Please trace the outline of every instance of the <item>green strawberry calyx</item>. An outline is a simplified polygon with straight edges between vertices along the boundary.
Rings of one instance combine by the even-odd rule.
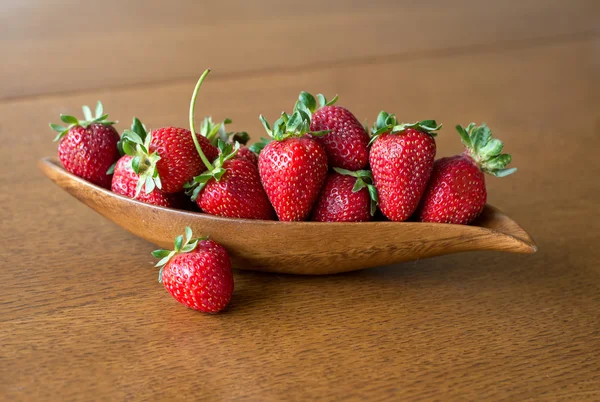
[[[240,142],[234,142],[236,144],[226,143],[219,139],[217,146],[220,152],[218,157],[212,164],[212,168],[193,178],[191,182],[185,184],[186,194],[191,196],[191,200],[195,201],[202,190],[212,178],[219,182],[226,171],[224,167],[225,162],[235,157],[240,147]]]
[[[280,116],[273,124],[273,129],[262,115],[258,116],[265,129],[271,138],[276,141],[283,141],[289,138],[299,138],[309,134],[316,137],[328,134],[331,130],[317,131],[310,131],[310,116],[305,111],[297,110],[290,115],[283,111]]]
[[[152,252],[153,257],[160,259],[154,267],[160,267],[158,281],[162,283],[162,275],[164,267],[175,255],[191,252],[196,249],[199,241],[206,240],[208,237],[196,238],[192,238],[192,229],[189,227],[185,227],[185,235],[180,235],[175,238],[173,250],[167,250],[159,249]]]
[[[54,140],[57,141],[63,138],[68,132],[72,128],[79,126],[86,128],[93,124],[113,125],[117,123],[115,122],[107,120],[109,115],[104,113],[102,102],[98,101],[95,110],[95,115],[93,115],[90,107],[86,105],[82,107],[84,116],[84,120],[79,120],[75,117],[70,115],[62,114],[60,116],[62,122],[69,125],[67,126],[63,126],[58,124],[50,123],[50,128],[58,133]]]
[[[191,135],[197,151],[200,157],[208,170],[193,178],[191,182],[185,184],[186,194],[191,195],[191,199],[195,201],[201,191],[213,177],[216,181],[220,181],[226,170],[223,166],[226,161],[232,159],[238,151],[240,146],[239,141],[234,144],[228,143],[217,137],[217,145],[220,151],[219,156],[212,164],[205,155],[199,143],[195,129],[194,116],[195,105],[198,93],[204,80],[211,70],[207,68],[200,77],[194,89],[190,103],[189,116],[189,120]],[[208,135],[215,131],[214,127],[210,130],[208,120],[205,125]],[[226,118],[227,123],[220,123],[223,126],[232,120]]]
[[[232,123],[232,119],[226,118],[223,122],[215,123],[210,116],[203,118],[200,129],[200,134],[208,139],[212,145],[217,146],[219,139],[225,142],[229,142],[233,143],[238,142],[242,145],[244,145],[249,141],[250,137],[247,132],[230,132],[226,131],[226,125]]]
[[[372,217],[375,214],[379,200],[377,191],[373,183],[373,179],[371,171],[367,170],[350,171],[345,169],[335,167],[333,168],[338,174],[354,177],[357,179],[352,189],[352,192],[356,192],[360,191],[365,188],[367,189],[371,200],[370,207],[370,213]]]
[[[259,155],[262,150],[263,150],[265,146],[272,142],[272,139],[270,138],[261,137],[259,141],[255,142],[248,147],[251,151],[258,155]]]
[[[466,148],[466,152],[484,172],[497,177],[504,177],[516,172],[517,168],[506,168],[507,165],[511,163],[512,159],[511,154],[502,154],[503,146],[503,142],[495,138],[492,138],[492,131],[484,124],[477,127],[475,123],[470,123],[465,129],[460,124],[455,127],[461,137],[462,142]]]
[[[161,159],[157,152],[150,152],[151,135],[146,128],[137,117],[134,116],[131,128],[124,131],[117,146],[122,155],[128,155],[133,157],[131,160],[131,166],[134,172],[139,176],[136,188],[136,193],[134,198],[137,198],[143,189],[147,193],[151,193],[155,188],[162,189],[162,184],[158,173],[157,162]],[[110,174],[114,172],[114,164],[107,173]]]
[[[299,96],[297,101],[294,107],[294,111],[301,111],[305,113],[310,117],[312,117],[312,114],[322,107],[334,105],[338,99],[338,94],[331,100],[327,101],[326,97],[322,94],[318,94],[316,98],[311,94],[307,92],[302,91]]]
[[[434,120],[425,120],[412,123],[403,123],[399,124],[395,114],[390,114],[384,111],[381,111],[378,116],[371,130],[371,134],[372,136],[369,145],[373,143],[381,134],[385,133],[396,134],[400,134],[411,128],[430,135],[434,138],[437,134],[436,131],[440,130],[443,124],[439,124]]]

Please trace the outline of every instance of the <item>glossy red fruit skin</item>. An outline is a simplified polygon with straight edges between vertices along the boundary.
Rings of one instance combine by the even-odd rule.
[[[246,160],[250,162],[255,166],[259,165],[258,164],[258,156],[247,147],[243,146],[241,146],[237,152],[235,156],[235,159],[242,159]]]
[[[112,179],[111,190],[116,193],[132,198],[145,203],[172,208],[182,208],[185,204],[183,194],[167,194],[155,188],[151,193],[145,193],[144,188],[135,199],[136,188],[139,177],[133,170],[131,164],[132,156],[124,155],[117,162]]]
[[[272,141],[262,150],[259,156],[259,171],[262,184],[269,199],[280,221],[302,221],[307,219],[315,202],[319,195],[320,190],[326,178],[328,169],[327,158],[324,148],[313,139],[306,137],[300,138],[289,138],[282,141]]]
[[[149,152],[158,152],[161,159],[156,164],[157,168],[162,184],[162,190],[166,193],[177,193],[183,191],[183,185],[207,169],[202,161],[195,147],[190,131],[184,128],[168,127],[151,131],[152,135]],[[214,146],[203,136],[198,136],[198,141],[200,146],[208,160],[212,162],[218,155],[218,149]]]
[[[192,309],[207,313],[216,313],[224,309],[231,299],[234,288],[234,282],[230,259],[226,250],[216,242],[209,240],[199,241],[195,250],[189,253],[175,255],[165,266],[162,275],[162,281],[165,288],[178,302]]]
[[[461,224],[469,224],[483,211],[487,198],[484,174],[470,156],[464,154],[440,159],[435,162],[432,174],[417,214],[418,220],[426,222]]]
[[[58,152],[59,158],[66,170],[92,183],[108,189],[110,189],[112,176],[105,174],[111,165],[118,160],[120,156],[117,146],[119,139],[119,134],[112,126],[101,124],[92,124],[86,128],[80,126],[72,127],[60,141],[58,148]]]
[[[368,144],[370,140],[369,136],[359,121],[351,112],[344,108],[339,106],[325,106],[316,111],[311,118],[311,123],[310,127],[311,131],[315,131],[332,130],[328,135],[316,138],[325,148],[328,158],[330,167],[338,167],[353,171],[363,169],[367,167],[369,160],[369,151]]]
[[[351,192],[356,181],[355,177],[344,175],[335,172],[329,174],[318,199],[313,209],[311,220],[321,222],[361,222],[371,220],[370,209],[371,200],[368,191],[365,187],[357,192]]]
[[[203,212],[224,217],[250,219],[275,220],[275,214],[261,183],[257,167],[245,159],[232,159],[224,163],[225,173],[218,182],[214,179],[210,180],[198,195],[197,203]]]
[[[432,136],[413,129],[408,129],[402,133],[398,134],[383,133],[371,146],[370,163],[375,187],[378,191],[380,209],[387,218],[393,221],[404,221],[410,217],[416,209],[423,194],[432,171],[436,152],[436,143]]]

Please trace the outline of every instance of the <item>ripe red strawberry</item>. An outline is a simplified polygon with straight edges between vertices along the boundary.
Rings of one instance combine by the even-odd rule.
[[[280,221],[301,221],[307,219],[316,200],[327,175],[328,168],[326,153],[322,146],[313,139],[305,136],[309,129],[309,119],[306,114],[296,111],[291,117],[284,113],[275,123],[273,131],[262,115],[260,117],[267,131],[274,140],[266,145],[260,153],[258,166],[262,183],[269,199]],[[318,135],[323,133],[312,133]]]
[[[330,131],[325,135],[316,138],[325,148],[330,166],[354,171],[367,167],[369,160],[369,134],[354,115],[348,110],[342,107],[333,105],[337,100],[337,96],[328,103],[322,94],[317,95],[319,102],[318,109],[316,99],[308,92],[302,92],[294,109],[303,111],[311,116],[310,131]]]
[[[483,210],[487,197],[484,172],[499,177],[503,177],[515,172],[516,168],[505,168],[511,161],[511,155],[501,153],[504,144],[499,140],[491,137],[491,129],[484,125],[478,127],[472,122],[466,129],[459,125],[456,127],[466,147],[465,154],[440,159],[435,162],[431,178],[422,200],[417,215],[419,220],[426,222],[431,222],[461,224],[470,224]]]
[[[129,155],[124,155],[117,161],[112,179],[111,191],[150,204],[166,207],[175,208],[182,208],[185,204],[182,194],[167,194],[155,187],[151,193],[141,192],[136,196],[136,188],[139,181],[139,175],[133,170],[131,161],[133,157]]]
[[[215,159],[218,155],[218,149],[205,137],[198,137],[188,129],[173,127],[166,127],[153,130],[147,137],[144,126],[139,122],[140,130],[125,130],[120,145],[124,153],[133,156],[132,165],[133,169],[140,177],[137,190],[138,194],[143,186],[148,194],[156,187],[167,193],[178,193],[184,191],[184,186],[196,176],[205,170],[205,164]],[[189,123],[193,127],[193,120]]]
[[[105,188],[110,188],[112,176],[108,172],[110,168],[120,157],[117,147],[119,139],[118,133],[113,126],[114,122],[107,120],[108,115],[104,114],[102,105],[99,100],[93,117],[89,106],[82,106],[85,120],[81,120],[69,115],[61,115],[61,120],[69,126],[65,127],[55,124],[50,124],[51,128],[59,133],[54,140],[60,140],[58,148],[59,158],[66,170],[90,182]]]
[[[175,247],[174,251],[164,250],[157,250],[152,253],[154,257],[162,259],[155,265],[161,268],[159,274],[159,280],[175,300],[192,309],[208,313],[216,313],[224,309],[231,299],[234,288],[234,281],[229,257],[227,251],[220,245],[214,241],[202,239],[192,239],[192,230],[186,226],[185,233],[185,243],[183,236],[178,236],[175,240]]]
[[[413,214],[426,187],[432,170],[436,152],[435,133],[440,128],[433,119],[416,123],[398,125],[395,116],[381,112],[373,129],[374,135],[370,155],[370,163],[375,186],[378,192],[380,209],[387,218],[393,221],[403,221],[407,219]]]
[[[312,220],[322,222],[358,222],[371,220],[375,212],[378,198],[376,190],[372,183],[372,179],[371,172],[367,170],[353,172],[338,168],[334,168],[335,172],[329,174],[319,197],[312,212]]]
[[[202,149],[198,151],[203,160],[207,170],[195,177],[191,183],[185,184],[188,192],[204,212],[220,216],[251,219],[274,219],[274,214],[260,181],[260,177],[256,166],[244,159],[233,159],[239,150],[239,142],[235,142],[235,149],[230,143],[226,143],[221,139],[217,139],[219,156],[212,164],[203,156]],[[193,121],[193,113],[196,96],[204,79],[210,70],[207,70],[200,78],[194,90],[190,107],[190,124],[193,138],[196,138]]]
[[[275,220],[275,215],[273,209],[262,186],[258,170],[254,164],[244,159],[233,159],[235,150],[232,152],[230,144],[224,144],[221,141],[220,145],[223,150],[219,158],[215,162],[216,169],[222,169],[222,173],[217,175],[209,174],[200,175],[195,179],[198,185],[191,195],[203,212],[226,217],[252,219]]]

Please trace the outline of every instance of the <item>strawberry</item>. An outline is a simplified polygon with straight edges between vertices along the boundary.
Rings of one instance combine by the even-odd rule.
[[[240,146],[237,141],[233,147],[230,143],[225,143],[222,139],[218,139],[219,157],[212,163],[208,162],[200,150],[198,151],[204,162],[207,170],[194,178],[192,182],[186,184],[187,191],[197,203],[200,208],[207,213],[227,217],[238,218],[271,220],[275,217],[272,208],[261,184],[259,174],[255,165],[244,159],[234,159]],[[201,85],[209,70],[200,77],[193,94],[190,109],[190,124],[192,136],[196,138],[193,120],[193,113],[195,100]]]
[[[370,155],[370,163],[375,186],[378,192],[380,209],[387,218],[393,221],[404,221],[413,214],[425,189],[432,170],[436,152],[435,133],[440,128],[433,119],[415,123],[398,125],[395,116],[382,111],[379,115],[373,129],[372,145]]]
[[[238,148],[232,150],[232,146],[219,141],[219,146],[221,153],[218,159],[214,162],[214,166],[212,172],[206,172],[194,179],[194,183],[188,185],[188,192],[197,203],[203,212],[224,217],[252,219],[275,220],[275,215],[273,209],[261,184],[260,176],[256,165],[244,159],[235,159],[236,152],[240,152]]]
[[[234,288],[234,281],[229,257],[225,248],[213,241],[204,239],[192,238],[192,229],[185,227],[185,243],[183,235],[178,236],[175,240],[175,247],[173,251],[167,250],[155,250],[151,255],[161,259],[155,266],[160,267],[159,280],[175,300],[189,308],[208,313],[216,313],[224,309],[231,299]]]
[[[354,172],[338,168],[334,168],[335,172],[329,174],[319,197],[312,212],[312,220],[322,222],[359,222],[371,220],[376,211],[376,207],[378,198],[376,190],[372,183],[372,179],[371,172],[367,170],[356,171]]]
[[[356,170],[363,169],[369,164],[369,134],[354,115],[348,110],[342,107],[333,105],[337,100],[337,96],[329,103],[322,94],[317,95],[319,102],[318,109],[316,99],[308,92],[301,92],[294,110],[301,110],[311,116],[310,131],[329,131],[326,135],[316,138],[325,147],[330,167],[338,167],[349,170]]]
[[[482,212],[486,202],[487,196],[484,173],[488,173],[497,177],[504,177],[515,172],[517,168],[505,168],[513,160],[509,154],[502,154],[503,144],[500,140],[492,138],[491,130],[485,125],[477,126],[472,122],[466,129],[459,125],[456,127],[466,148],[465,154],[458,155],[437,160],[434,165],[433,172],[417,213],[418,219],[425,222],[431,222],[461,224],[469,224]]]
[[[117,147],[119,135],[113,126],[115,123],[107,120],[108,115],[104,114],[102,105],[99,100],[93,117],[89,106],[83,106],[84,120],[79,120],[73,116],[61,114],[60,118],[68,127],[50,123],[50,127],[59,133],[53,141],[59,141],[58,152],[59,158],[66,170],[92,183],[110,189],[112,176],[108,172],[111,167],[120,157]]]
[[[165,127],[154,130],[145,138],[134,130],[126,130],[120,142],[120,146],[125,154],[133,156],[132,165],[134,172],[139,175],[137,194],[144,186],[146,193],[151,193],[156,187],[167,193],[178,193],[183,191],[185,184],[192,180],[195,176],[203,172],[206,163],[215,159],[218,155],[218,149],[205,137],[196,137],[190,130],[174,127]],[[146,132],[140,122],[141,128]],[[193,125],[193,121],[189,123]]]
[[[260,119],[273,140],[265,145],[265,141],[261,142],[264,147],[260,153],[258,166],[261,180],[268,197],[280,221],[302,221],[308,218],[312,208],[319,195],[320,190],[326,178],[328,169],[327,158],[324,148],[315,140],[306,136],[309,131],[310,120],[307,114],[301,111],[296,111],[290,117],[285,113],[275,122],[273,131],[261,114]],[[324,135],[324,132],[312,132],[313,135]]]
[[[139,180],[139,175],[135,173],[131,165],[133,157],[129,155],[124,155],[117,161],[112,179],[111,190],[116,193],[150,204],[173,208],[180,208],[185,204],[180,194],[167,194],[155,187],[151,193],[141,192],[136,196],[136,187]]]

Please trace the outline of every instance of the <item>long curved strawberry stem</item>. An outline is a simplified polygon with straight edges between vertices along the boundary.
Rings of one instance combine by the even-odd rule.
[[[190,104],[189,117],[190,129],[194,143],[198,153],[206,167],[210,171],[214,170],[214,168],[210,161],[208,160],[202,150],[198,141],[194,123],[194,112],[196,99],[200,88],[204,80],[211,70],[207,69],[200,77],[195,87],[191,100]]]

